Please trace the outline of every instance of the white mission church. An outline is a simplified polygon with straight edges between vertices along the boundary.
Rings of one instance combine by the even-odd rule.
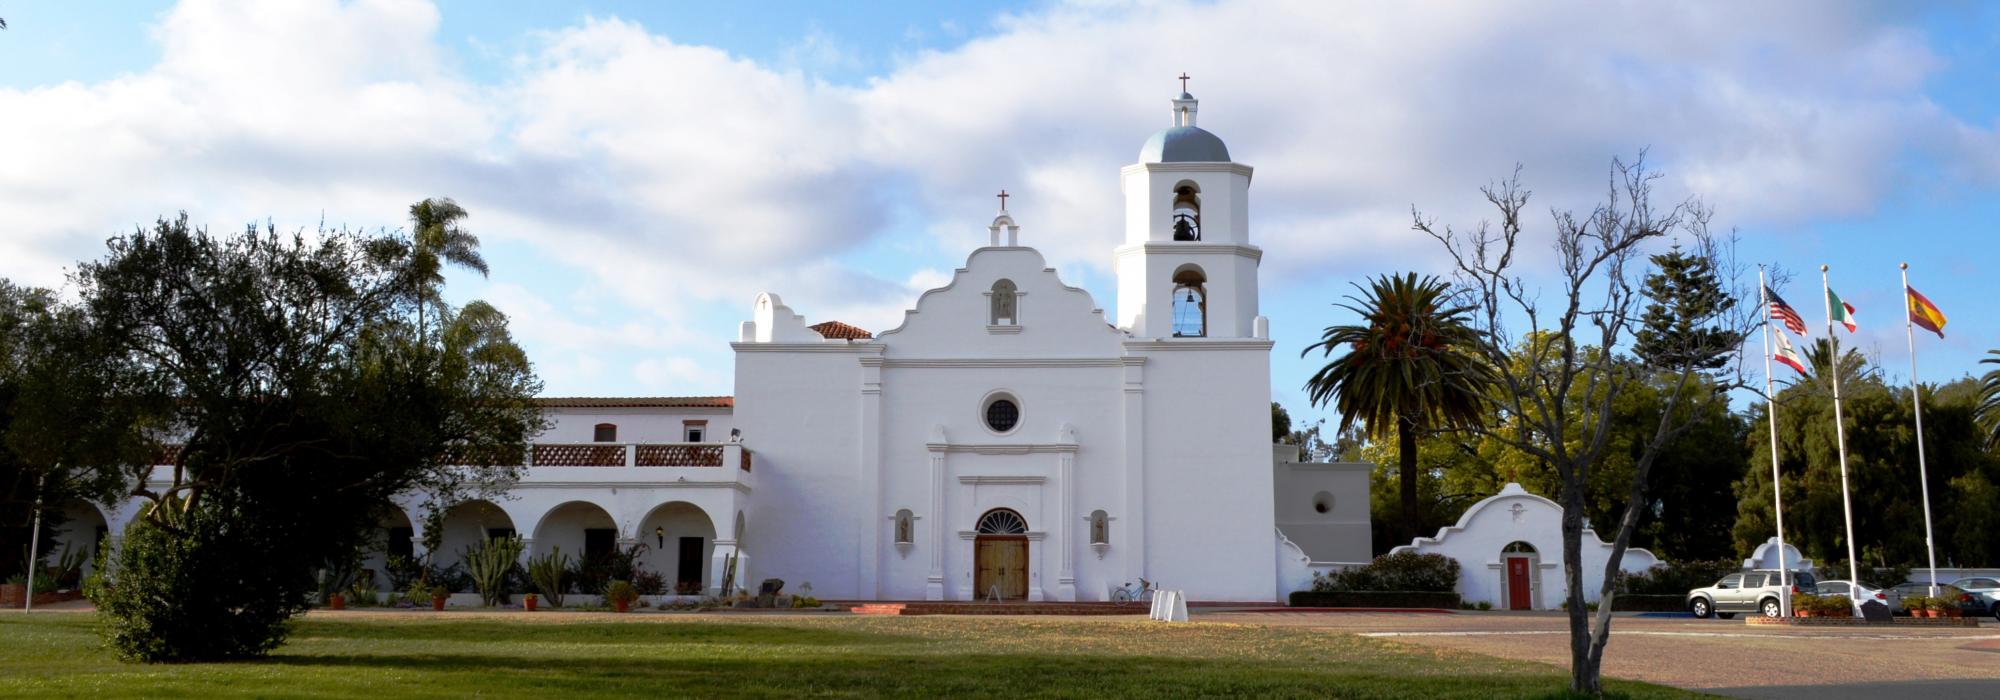
[[[1310,562],[1364,562],[1369,556],[1367,465],[1296,464],[1296,451],[1271,445],[1269,321],[1259,313],[1259,249],[1250,238],[1251,167],[1232,160],[1221,138],[1196,126],[1197,100],[1183,91],[1173,102],[1173,125],[1147,138],[1136,162],[1120,169],[1125,223],[1124,242],[1113,250],[1118,295],[1114,319],[1085,290],[1065,285],[1004,209],[948,285],[923,293],[897,327],[872,333],[834,320],[813,324],[773,292],[757,296],[735,349],[734,397],[552,398],[542,400],[554,426],[532,449],[524,476],[506,497],[453,505],[444,520],[443,562],[484,537],[516,533],[528,541],[526,557],[547,552],[586,553],[637,542],[648,546],[641,563],[680,590],[718,591],[724,562],[734,555],[741,588],[774,576],[828,599],[1098,601],[1142,577],[1204,601],[1272,601],[1308,584]],[[384,532],[390,552],[422,549],[421,496],[405,501]],[[80,540],[94,523],[120,533],[136,503],[104,513],[77,513],[71,522]]]

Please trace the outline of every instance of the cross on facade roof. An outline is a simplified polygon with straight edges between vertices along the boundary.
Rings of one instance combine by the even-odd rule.
[[[1011,196],[1003,189],[998,193],[997,197],[999,198],[1001,211],[1006,211],[1006,199]]]
[[[1187,92],[1187,81],[1191,78],[1184,71],[1178,78],[1182,83],[1181,87],[1183,93]]]

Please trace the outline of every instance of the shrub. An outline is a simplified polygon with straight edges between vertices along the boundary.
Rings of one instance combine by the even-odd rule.
[[[1454,592],[1460,573],[1458,562],[1439,554],[1420,554],[1412,552],[1398,552],[1377,557],[1367,565],[1341,571],[1325,576],[1315,573],[1312,591],[1318,592],[1361,591],[1403,591]]]
[[[1902,608],[1907,611],[1921,611],[1931,609],[1931,598],[1923,595],[1908,595],[1903,598],[1901,602]]]
[[[236,528],[217,512],[223,508],[211,500],[180,515],[177,533],[169,533],[143,517],[129,526],[113,567],[101,571],[89,588],[99,610],[107,643],[124,659],[151,662],[168,662],[259,657],[283,642],[289,631],[288,619],[306,608],[307,597],[316,587],[312,570],[299,568],[243,566],[287,545],[283,541],[264,541],[262,528]]]
[[[1671,594],[1684,595],[1690,590],[1709,586],[1727,575],[1741,570],[1740,562],[1723,560],[1670,561],[1662,563],[1636,574],[1621,572],[1617,575],[1616,584],[1620,592],[1640,594]]]
[[[422,563],[413,558],[397,554],[391,554],[386,557],[384,572],[388,580],[390,589],[399,591],[407,590],[424,576],[425,568]]]
[[[372,607],[378,605],[380,601],[379,595],[373,583],[369,581],[357,580],[348,593],[349,605],[357,607]]]
[[[567,555],[562,554],[559,547],[555,547],[550,554],[529,558],[528,572],[537,592],[553,607],[562,607],[563,596],[568,590],[571,561]]]
[[[635,569],[631,582],[638,595],[660,595],[666,590],[664,578],[660,574],[640,569]]]
[[[1820,596],[1809,593],[1799,593],[1791,596],[1791,603],[1794,611],[1809,611],[1815,614],[1819,614],[1821,607]]]
[[[1817,596],[1814,609],[1815,614],[1827,616],[1851,616],[1853,611],[1851,598],[1844,595]]]

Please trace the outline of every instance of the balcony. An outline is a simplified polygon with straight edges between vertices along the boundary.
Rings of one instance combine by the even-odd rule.
[[[731,485],[747,489],[752,469],[752,452],[739,443],[534,443],[526,456],[527,468],[521,479],[522,485],[564,483]]]

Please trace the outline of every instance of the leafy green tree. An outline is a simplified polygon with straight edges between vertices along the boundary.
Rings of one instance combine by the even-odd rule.
[[[146,444],[128,429],[137,418],[132,406],[97,401],[122,378],[94,363],[83,317],[48,290],[21,287],[0,279],[0,543],[0,574],[26,570],[24,559],[38,501],[43,525],[40,552],[46,556],[67,506],[78,501],[112,502],[124,489],[124,465],[141,463],[148,457]]]
[[[80,264],[74,279],[100,362],[138,380],[99,400],[150,408],[138,432],[168,448],[166,466],[134,468],[135,494],[147,501],[104,585],[94,586],[110,643],[126,657],[155,662],[259,656],[283,641],[288,620],[317,588],[316,572],[328,562],[350,555],[376,526],[377,509],[393,495],[422,490],[446,499],[509,484],[528,440],[546,426],[532,399],[541,387],[498,311],[478,302],[458,311],[430,301],[443,315],[441,333],[423,334],[416,319],[427,297],[413,293],[397,241],[336,230],[282,237],[272,230],[217,237],[189,227],[185,216],[110,240],[107,258]]]
[[[1315,407],[1332,402],[1341,415],[1339,429],[1344,432],[1359,425],[1370,438],[1397,440],[1400,503],[1402,507],[1401,531],[1404,541],[1416,536],[1419,525],[1417,456],[1419,435],[1436,430],[1456,430],[1475,426],[1485,415],[1479,395],[1489,389],[1491,374],[1476,348],[1478,340],[1468,325],[1471,307],[1452,302],[1450,286],[1439,279],[1408,273],[1398,276],[1381,276],[1339,306],[1361,316],[1362,324],[1326,327],[1321,340],[1304,348],[1302,357],[1317,349],[1329,357],[1338,349],[1346,352],[1314,373],[1305,386]]]

